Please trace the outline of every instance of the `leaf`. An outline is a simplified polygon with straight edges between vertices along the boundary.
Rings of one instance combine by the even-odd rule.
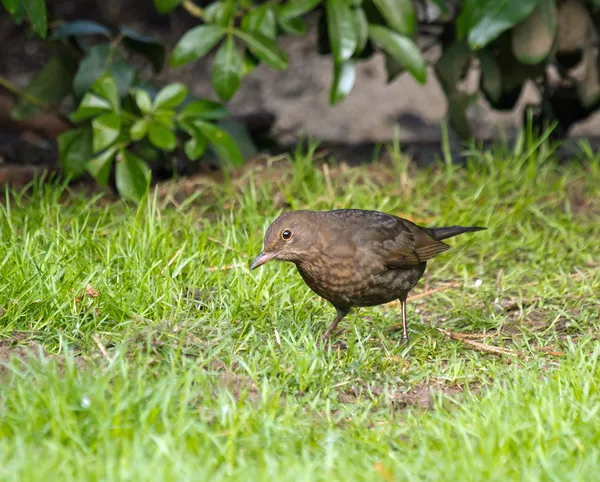
[[[53,33],[53,37],[60,39],[79,36],[90,35],[101,35],[108,38],[112,37],[112,32],[104,26],[96,22],[83,20],[67,22],[60,25]]]
[[[150,121],[146,118],[141,118],[134,122],[130,130],[130,136],[133,141],[138,141],[144,138],[148,131]]]
[[[16,13],[18,9],[20,4],[20,0],[3,0],[3,4],[6,9],[10,14],[14,14]]]
[[[190,103],[185,106],[180,113],[179,116],[182,120],[198,118],[214,120],[215,119],[221,119],[230,115],[229,111],[220,103],[208,100],[199,100]]]
[[[354,18],[349,6],[345,1],[335,0],[326,0],[327,29],[329,39],[335,62],[341,64],[351,58],[357,47],[358,41],[357,34],[354,23]]]
[[[480,87],[486,96],[494,102],[497,102],[500,98],[502,94],[502,72],[496,60],[491,53],[487,49],[483,49],[478,52],[481,73],[480,78]]]
[[[190,30],[183,35],[172,52],[168,63],[173,67],[180,66],[200,58],[207,54],[225,35],[226,31],[223,27],[215,25],[201,25]]]
[[[142,35],[127,27],[121,27],[121,34],[123,37],[123,45],[131,51],[141,55],[151,63],[155,73],[159,73],[162,69],[165,63],[166,51],[165,47],[159,42],[149,37]]]
[[[417,23],[416,19],[416,15],[412,5],[411,0],[372,0],[389,26],[399,33],[411,37],[414,35]]]
[[[92,130],[88,127],[69,130],[62,133],[57,137],[59,156],[60,163],[66,174],[77,178],[84,172],[86,164],[93,155],[92,150]]]
[[[403,66],[395,60],[395,58],[383,51],[384,57],[384,63],[387,76],[386,79],[386,83],[390,83],[394,81],[399,75],[405,72],[405,70]]]
[[[462,80],[467,68],[471,62],[472,54],[468,46],[465,41],[460,41],[452,44],[444,50],[442,54],[436,62],[434,70],[443,90],[447,95],[457,89],[458,85]]]
[[[16,25],[20,26],[22,23],[25,17],[25,10],[22,2],[19,0],[18,3],[15,13],[9,12],[12,22]]]
[[[204,19],[207,24],[215,24],[226,28],[235,15],[236,3],[232,0],[226,0],[224,1],[219,1],[209,4],[204,10]]]
[[[488,2],[483,10],[483,16],[477,20],[469,30],[468,35],[468,42],[471,49],[476,50],[485,46],[497,38],[501,34],[531,14],[536,5],[537,0],[498,0]]]
[[[27,87],[23,88],[23,93],[28,94],[40,100],[49,107],[57,106],[71,91],[71,83],[76,70],[76,64],[74,59],[68,56],[61,56],[59,57],[52,57],[44,66],[33,78]],[[32,104],[28,103],[26,97],[20,97],[13,108],[11,114],[14,119],[24,119],[33,116],[39,111],[38,107]]]
[[[122,196],[139,204],[143,198],[147,191],[151,175],[150,171],[146,163],[142,159],[125,149],[121,149],[117,158],[116,173],[116,183],[118,191]]]
[[[240,85],[243,69],[243,60],[236,48],[234,40],[232,36],[228,36],[217,52],[214,59],[212,77],[213,85],[219,97],[225,101],[229,101],[237,91]]]
[[[277,29],[275,13],[270,4],[265,4],[258,7],[252,8],[243,18],[241,26],[242,30],[249,33],[253,33],[257,32],[267,38],[274,40],[277,33]]]
[[[369,25],[369,34],[372,41],[379,46],[395,59],[402,66],[412,74],[414,78],[422,84],[426,83],[427,75],[425,64],[420,51],[416,44],[408,37],[394,32],[388,28],[376,25]]]
[[[247,33],[240,30],[234,29],[234,34],[242,40],[248,47],[251,52],[258,58],[266,64],[274,69],[283,70],[287,68],[288,64],[285,52],[279,48],[276,42],[258,33]]]
[[[99,184],[106,186],[108,183],[113,159],[117,149],[116,147],[111,147],[106,150],[85,164],[85,168]]]
[[[354,22],[357,35],[357,44],[356,53],[362,53],[367,45],[368,39],[368,21],[365,12],[362,7],[359,7],[352,9],[352,11],[354,18]]]
[[[194,161],[200,158],[204,153],[208,145],[208,139],[202,135],[198,130],[189,140],[185,142],[184,147],[185,153],[189,160]]]
[[[108,113],[97,117],[92,120],[93,140],[93,152],[97,153],[111,145],[119,136],[121,124],[121,119],[119,115],[115,113]]]
[[[112,110],[112,107],[108,101],[88,91],[84,96],[78,108],[71,116],[71,120],[76,122],[90,118],[102,113],[105,113]]]
[[[108,101],[114,110],[118,110],[119,106],[119,98],[117,88],[113,79],[110,75],[103,75],[91,86],[91,90],[98,95]]]
[[[278,17],[277,22],[282,31],[288,34],[293,35],[301,35],[305,34],[307,29],[306,24],[304,20],[300,18],[282,18]]]
[[[467,115],[467,108],[477,99],[477,94],[468,94],[464,92],[454,91],[452,95],[448,97],[448,114],[450,124],[461,139],[469,139],[472,135],[471,127]]]
[[[180,105],[186,98],[188,91],[186,86],[181,83],[172,83],[161,89],[156,96],[153,103],[154,109],[172,109]]]
[[[45,0],[21,0],[24,8],[30,20],[33,29],[40,37],[45,38],[47,34],[47,17]]]
[[[330,95],[330,104],[335,105],[344,99],[351,91],[354,85],[356,78],[356,71],[354,62],[348,61],[341,65],[334,64],[334,75]]]
[[[109,65],[108,72],[114,81],[117,89],[118,98],[124,98],[129,92],[134,81],[136,73],[135,69],[128,63],[122,60],[117,60]]]
[[[156,122],[152,122],[148,127],[148,138],[153,145],[161,150],[172,151],[177,147],[177,140],[175,134],[170,130],[166,127]]]
[[[244,160],[241,153],[232,138],[226,132],[210,123],[198,120],[193,123],[208,140],[219,157],[223,160],[234,165],[239,166],[243,164]]]
[[[154,4],[158,12],[162,14],[171,12],[173,10],[182,3],[183,0],[154,0]]]
[[[321,0],[289,0],[283,5],[279,7],[278,12],[278,16],[283,19],[287,20],[294,19],[303,15],[315,9],[321,2]]]
[[[96,80],[106,72],[109,52],[109,48],[108,44],[100,44],[91,47],[85,56],[81,61],[78,69],[73,80],[73,90],[76,98],[81,98],[84,94]]]
[[[543,61],[549,56],[555,41],[557,29],[557,13],[555,0],[538,0],[537,6],[530,15],[514,27],[511,34],[512,48],[517,60],[525,64],[535,65]]]
[[[146,90],[140,89],[135,90],[135,97],[136,103],[141,112],[148,113],[152,112],[152,101],[149,94]]]

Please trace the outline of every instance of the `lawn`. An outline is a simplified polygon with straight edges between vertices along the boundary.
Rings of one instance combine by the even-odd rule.
[[[429,168],[415,168],[393,148],[390,162],[357,167],[311,161],[319,155],[307,148],[292,159],[269,160],[269,168],[256,164],[217,183],[206,179],[159,186],[139,208],[104,196],[70,192],[55,184],[37,184],[26,194],[4,195],[0,210],[0,481],[87,480],[295,480],[594,480],[600,463],[600,299],[600,159],[588,148],[570,163],[558,164],[550,147],[522,137],[515,147],[482,152],[472,148],[466,165],[454,165],[449,158]],[[425,225],[485,225],[489,230],[450,239],[451,249],[429,262],[427,273],[409,299],[410,346],[402,346],[399,304],[362,309],[345,318],[332,338],[347,343],[347,350],[327,351],[316,348],[319,337],[335,316],[332,307],[309,291],[292,265],[273,262],[251,273],[249,263],[261,249],[264,230],[283,209],[371,208],[406,217]]]

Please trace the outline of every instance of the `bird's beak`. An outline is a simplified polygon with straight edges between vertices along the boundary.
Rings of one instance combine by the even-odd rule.
[[[274,258],[275,254],[274,252],[268,252],[266,253],[263,251],[255,258],[250,267],[251,271],[252,270],[261,266],[269,261]]]

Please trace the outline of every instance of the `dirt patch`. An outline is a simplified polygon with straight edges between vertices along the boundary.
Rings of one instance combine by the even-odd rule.
[[[26,335],[19,333],[11,335],[10,339],[0,340],[0,379],[7,375],[10,370],[9,366],[14,360],[18,360],[24,364],[28,364],[31,362],[38,362],[43,359],[57,364],[60,371],[65,367],[65,357],[62,355],[48,353],[42,345],[33,341],[27,339]],[[82,356],[74,356],[74,362],[79,369],[84,368],[87,364]]]
[[[421,382],[409,389],[404,389],[400,387],[396,390],[386,389],[379,387],[351,387],[345,391],[339,392],[338,400],[343,403],[355,403],[360,397],[386,397],[395,409],[402,410],[411,407],[426,409],[433,409],[434,401],[439,395],[455,400],[459,399],[466,392],[466,387],[455,384],[449,384],[439,381],[432,381],[431,383]],[[470,391],[478,391],[479,386],[469,385]]]

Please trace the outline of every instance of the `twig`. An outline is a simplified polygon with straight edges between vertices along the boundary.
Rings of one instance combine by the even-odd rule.
[[[207,239],[221,246],[230,251],[235,251],[235,249],[219,240],[215,238],[211,237],[207,237]]]
[[[96,335],[91,336],[97,345],[102,355],[106,358],[109,363],[112,363],[112,360],[110,356],[109,356],[105,347],[101,341]]]
[[[45,111],[53,114],[71,126],[73,125],[72,121],[65,115],[56,111],[55,107],[48,104],[27,92],[18,88],[15,84],[11,82],[3,76],[0,75],[0,87],[2,87],[8,91],[16,97],[23,98],[27,102]]]
[[[192,16],[203,19],[204,17],[204,10],[193,2],[194,1],[188,0],[184,0],[182,3],[183,8]]]
[[[427,297],[432,294],[446,291],[450,289],[460,287],[460,282],[451,282],[447,284],[447,285],[425,291],[421,293],[409,296],[406,301],[411,301]]]
[[[505,348],[497,347],[478,342],[467,338],[451,331],[440,328],[435,328],[440,332],[449,338],[454,339],[452,340],[460,341],[470,346],[476,350],[497,355],[522,356],[517,352],[513,350]]]

